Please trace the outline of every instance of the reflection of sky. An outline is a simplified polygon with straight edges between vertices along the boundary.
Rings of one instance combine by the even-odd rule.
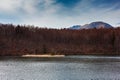
[[[35,59],[25,61],[21,59],[20,61],[16,59],[18,61],[9,60],[11,61],[6,60],[2,61],[1,59],[0,64],[0,79],[3,80],[119,80],[120,76],[119,74],[120,72],[119,68],[120,64],[119,64],[120,62],[112,62],[102,61],[99,59],[97,59],[101,61],[92,62],[86,62],[79,60],[78,62],[72,61],[65,62],[64,60],[63,62],[57,61],[53,62],[49,61],[45,62],[44,61],[40,61],[36,59],[38,61],[31,61]],[[95,61],[94,58],[93,60]],[[113,60],[115,59],[110,59]],[[92,58],[91,59],[92,61]]]
[[[82,25],[88,23],[96,21],[103,21],[109,23],[114,26],[118,26],[120,22],[120,15],[119,17],[120,11],[120,1],[118,0],[28,0],[30,1],[24,0],[1,0],[0,5],[0,22],[5,23],[23,24],[29,24],[44,27],[61,28],[68,27],[73,25],[80,24]]]

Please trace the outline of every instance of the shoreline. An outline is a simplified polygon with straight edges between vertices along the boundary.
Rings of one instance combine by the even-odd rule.
[[[22,57],[65,57],[65,55],[48,55],[50,54],[42,55],[31,55],[27,54],[29,55],[22,55]]]

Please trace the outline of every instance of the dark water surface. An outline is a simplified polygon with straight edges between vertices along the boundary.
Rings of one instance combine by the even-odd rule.
[[[0,80],[120,80],[120,57],[114,57],[94,56],[66,56],[68,57],[60,58],[30,58],[12,57],[0,57]]]

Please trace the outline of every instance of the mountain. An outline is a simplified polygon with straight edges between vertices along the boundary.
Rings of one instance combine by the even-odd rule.
[[[91,22],[93,23],[82,25],[84,26],[76,25],[69,28],[70,29],[90,29],[97,28],[95,29],[104,28],[113,28],[110,24],[103,22],[99,21],[97,22]]]
[[[83,26],[79,25],[75,25],[69,28],[70,29],[75,29],[76,30],[81,28]]]

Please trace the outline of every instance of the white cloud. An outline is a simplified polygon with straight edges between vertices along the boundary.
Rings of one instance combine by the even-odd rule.
[[[120,10],[117,10],[115,11],[111,9],[115,6],[105,9],[100,9],[93,7],[92,8],[92,3],[88,0],[83,0],[79,3],[72,9],[70,10],[72,11],[68,10],[66,11],[69,12],[64,15],[64,12],[66,12],[64,8],[65,7],[58,3],[56,3],[56,0],[23,0],[1,0],[0,5],[0,13],[9,13],[14,14],[16,16],[20,16],[21,20],[20,24],[29,24],[44,27],[61,28],[68,27],[77,24],[84,24],[89,23],[93,21],[103,21],[108,22],[112,24],[114,24],[118,23],[120,17],[118,17],[120,13]],[[73,15],[68,15],[71,14]]]
[[[37,11],[36,6],[39,4],[37,3],[44,1],[42,0],[28,0],[30,1],[26,0],[1,0],[0,3],[0,12],[4,12],[5,14],[5,12],[10,13],[14,13],[22,11],[28,13],[36,12]]]
[[[1,0],[0,3],[0,12],[3,12],[1,11],[6,12],[12,12],[16,11],[19,6],[20,6],[21,2],[21,0]]]
[[[28,14],[32,14],[37,12],[36,6],[37,6],[38,1],[36,0],[32,0],[26,1],[28,0],[22,0],[22,2],[20,8],[25,12]]]
[[[31,24],[40,25],[42,27],[46,27],[44,26],[55,28],[55,27],[60,28],[68,27],[74,25],[79,24],[83,25],[87,23],[89,23],[95,21],[104,21],[109,23],[113,25],[113,26],[117,26],[115,25],[118,20],[119,22],[119,18],[118,17],[120,13],[120,10],[115,10],[117,11],[111,10],[114,6],[112,7],[103,9],[93,8],[92,7],[90,2],[86,3],[85,2],[84,0],[82,3],[78,3],[81,4],[85,4],[80,6],[77,3],[77,5],[74,9],[73,11],[74,11],[80,14],[74,15],[74,12],[69,12],[71,11],[68,12],[73,13],[74,16],[59,15],[55,13],[52,13],[51,14],[50,9],[55,11],[56,13],[57,11],[57,9],[53,7],[61,7],[61,5],[58,5],[54,6],[51,4],[48,5],[50,6],[45,9],[47,10],[43,10],[43,14],[41,15],[38,14],[35,18],[35,16],[33,17],[30,16],[29,18],[25,18],[23,23]],[[87,7],[84,7],[85,5],[89,5],[91,8],[88,7],[89,9],[89,11],[83,12],[81,11],[85,11],[81,9],[85,9],[88,10]],[[52,6],[53,8],[50,7]]]

